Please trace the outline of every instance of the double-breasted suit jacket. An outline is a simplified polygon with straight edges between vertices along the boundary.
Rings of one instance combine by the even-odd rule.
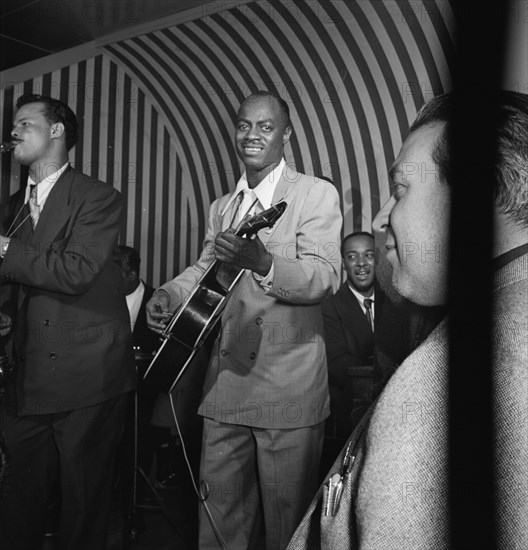
[[[4,225],[11,225],[12,238],[5,257],[0,266],[1,283],[12,286],[10,313],[15,316],[14,354],[17,360],[17,394],[18,414],[44,414],[78,409],[100,403],[134,388],[135,378],[129,319],[119,267],[111,259],[117,242],[122,205],[120,195],[112,186],[89,177],[68,167],[53,187],[42,210],[37,226],[33,230],[28,206],[24,204],[24,189],[14,194],[6,205]]]
[[[222,314],[220,332],[214,345],[205,381],[200,414],[218,421],[267,428],[295,428],[317,424],[329,415],[329,406],[324,332],[320,302],[338,289],[341,264],[339,248],[342,219],[337,190],[326,181],[300,174],[286,167],[277,183],[272,202],[286,201],[287,205],[285,212],[272,228],[259,231],[259,236],[273,257],[274,270],[271,288],[267,293],[249,271],[243,274]],[[171,295],[171,307],[175,308],[193,287],[214,258],[214,241],[216,234],[228,227],[233,215],[232,207],[222,214],[232,195],[227,195],[212,203],[202,256],[196,264],[162,287]]]

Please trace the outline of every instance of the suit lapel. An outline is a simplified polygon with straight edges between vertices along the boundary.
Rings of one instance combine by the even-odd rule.
[[[354,335],[358,343],[360,343],[360,351],[371,344],[374,336],[370,325],[365,314],[364,314],[358,301],[349,288],[346,282],[341,287],[339,291],[339,299],[336,303],[336,308],[340,317],[346,323],[354,325]]]
[[[288,202],[287,198],[293,182],[297,181],[298,177],[297,173],[293,171],[286,165],[283,171],[275,189],[272,200],[273,205],[285,200]],[[264,244],[268,243],[284,217],[286,210],[277,221],[272,228],[266,229],[262,229],[258,234],[259,238]],[[290,206],[289,203],[286,209],[287,211]],[[286,174],[289,177],[285,177]]]

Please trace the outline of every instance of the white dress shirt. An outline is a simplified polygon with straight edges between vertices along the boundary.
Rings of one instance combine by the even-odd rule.
[[[366,308],[363,301],[367,298],[372,300],[371,313],[373,321],[375,321],[375,293],[373,292],[371,296],[364,296],[352,287],[353,286],[348,282],[348,287],[354,295],[358,301],[361,308],[364,314],[366,315]]]
[[[286,163],[283,157],[277,167],[268,174],[264,178],[253,190],[258,200],[242,217],[246,215],[253,215],[259,206],[261,210],[265,210],[271,207],[274,193],[279,180],[286,165]],[[247,190],[249,187],[245,171],[237,183],[235,191],[223,210],[221,215],[224,215],[231,205],[236,199],[240,192]],[[254,272],[253,277],[257,280],[262,288],[268,293],[273,283],[274,266],[273,262],[270,269],[265,278]]]
[[[130,294],[126,296],[126,300],[130,316],[131,330],[133,332],[143,298],[145,289],[144,283],[140,280],[139,284],[134,291]]]
[[[36,202],[39,208],[39,212],[41,213],[48,196],[56,182],[66,169],[69,163],[67,161],[64,165],[41,181],[37,185],[29,176],[25,192],[25,199],[24,204],[29,202],[31,186],[36,185],[37,198]]]

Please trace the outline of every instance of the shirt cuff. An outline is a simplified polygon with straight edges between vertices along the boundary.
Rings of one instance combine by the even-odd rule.
[[[262,276],[257,273],[252,272],[254,278],[265,291],[267,294],[271,289],[273,284],[274,268],[274,262],[272,259],[272,264],[269,271],[266,276]]]
[[[0,244],[0,259],[4,259],[8,249],[10,242],[10,238],[4,237],[6,238],[3,238]]]

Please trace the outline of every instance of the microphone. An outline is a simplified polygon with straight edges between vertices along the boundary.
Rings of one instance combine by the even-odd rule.
[[[4,142],[0,144],[0,153],[5,153],[10,151],[16,146],[18,142],[14,141],[10,141],[8,142]]]

